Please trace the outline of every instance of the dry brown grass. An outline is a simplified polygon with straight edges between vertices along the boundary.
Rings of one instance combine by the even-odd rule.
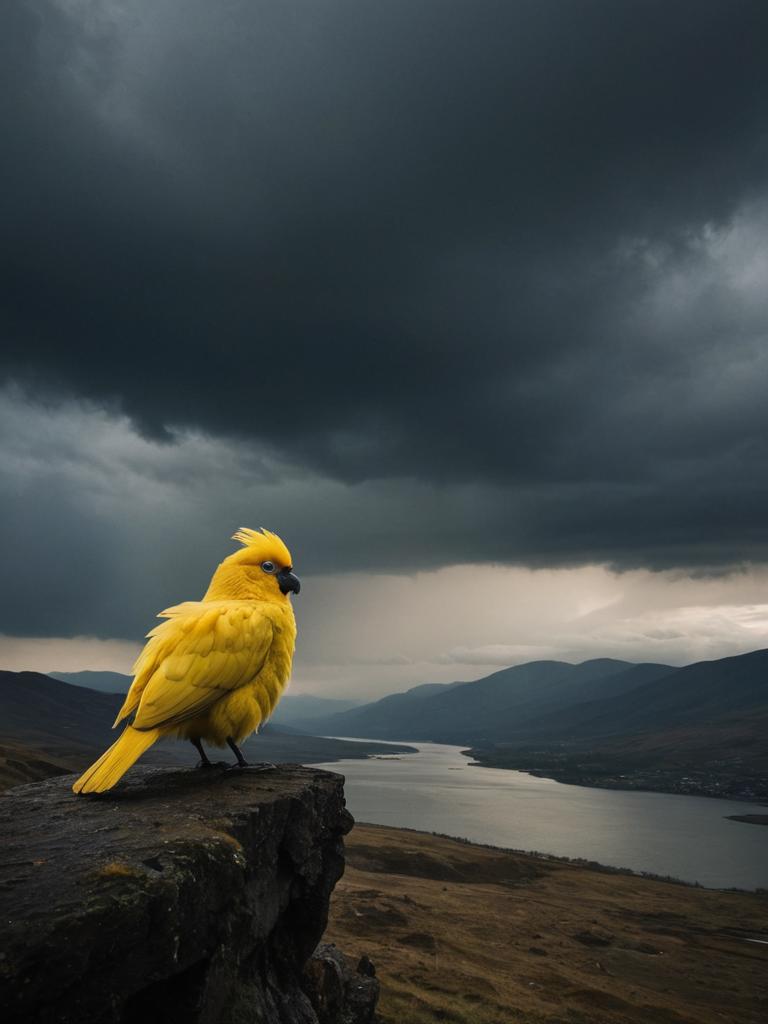
[[[17,785],[44,780],[48,778],[77,770],[78,766],[77,762],[67,758],[49,754],[38,749],[21,743],[3,741],[0,744],[0,792]]]
[[[134,866],[118,861],[112,861],[100,867],[97,871],[98,876],[104,878],[118,877],[121,878],[125,877],[136,878],[142,877],[142,872]]]
[[[424,834],[360,824],[347,840],[347,871],[335,892],[327,937],[351,955],[369,954],[383,985],[380,1011],[384,1024],[429,1024],[441,1020],[465,1024],[584,1024],[764,1024],[768,1017],[768,947],[747,941],[749,934],[768,928],[768,897],[716,892],[597,871],[490,850]]]

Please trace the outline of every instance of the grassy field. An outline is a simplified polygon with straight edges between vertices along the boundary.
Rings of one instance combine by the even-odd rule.
[[[384,1024],[429,1024],[441,1020],[467,1024],[585,1024],[763,1024],[768,1018],[768,945],[749,940],[768,940],[768,895],[718,892],[601,871],[488,849],[426,834],[359,824],[347,839],[347,871],[335,891],[327,937],[352,957],[368,953],[383,985],[379,1011]]]

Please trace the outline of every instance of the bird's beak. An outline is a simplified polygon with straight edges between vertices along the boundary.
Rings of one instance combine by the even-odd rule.
[[[291,568],[283,568],[276,576],[281,592],[285,594],[292,592],[298,595],[301,587],[300,581],[296,575],[292,572]]]

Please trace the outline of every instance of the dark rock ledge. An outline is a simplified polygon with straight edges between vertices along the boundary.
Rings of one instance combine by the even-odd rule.
[[[353,822],[344,805],[342,776],[290,765],[271,772],[234,774],[212,771],[134,768],[116,790],[98,797],[75,798],[68,777],[13,789],[0,800],[0,1018],[8,1024],[255,1024],[333,1024],[337,1021],[367,1021],[373,1017],[377,984],[364,970],[356,977],[339,954],[337,971],[327,970],[328,948],[319,953],[321,963],[306,966],[326,926],[330,894],[344,867],[342,838]],[[325,991],[323,978],[331,973],[334,990]],[[356,1006],[344,1004],[347,990]]]

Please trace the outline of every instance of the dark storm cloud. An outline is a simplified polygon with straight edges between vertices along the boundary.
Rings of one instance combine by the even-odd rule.
[[[767,7],[749,2],[341,2],[91,3],[31,1],[3,6],[4,119],[2,316],[4,370],[37,394],[73,394],[126,412],[149,438],[187,427],[252,443],[318,478],[381,489],[400,511],[394,523],[370,510],[367,531],[354,531],[336,567],[403,568],[477,559],[556,565],[598,559],[621,565],[714,565],[765,556],[766,316],[759,252],[768,240],[768,133]],[[418,488],[432,486],[443,496],[431,503]]]

